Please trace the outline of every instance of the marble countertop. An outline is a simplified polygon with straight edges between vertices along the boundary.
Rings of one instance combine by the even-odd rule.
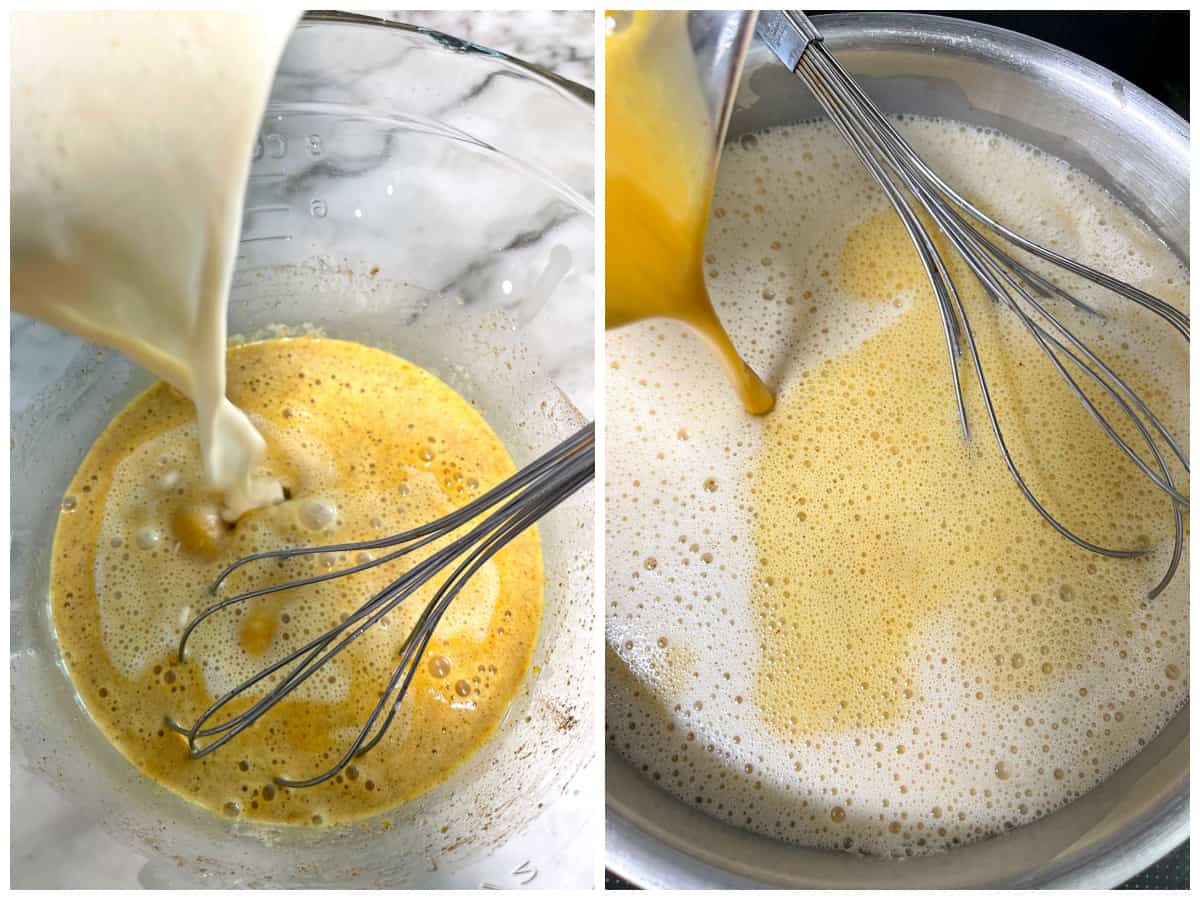
[[[586,86],[595,87],[594,62],[595,57],[594,12],[586,10],[546,10],[542,11],[392,11],[385,14],[388,18],[445,32],[538,65]]]
[[[173,865],[151,858],[110,837],[103,827],[79,817],[73,804],[41,776],[35,775],[25,749],[14,739],[11,764],[11,886],[17,888],[152,888],[204,886],[181,880]],[[548,68],[563,77],[591,86],[594,82],[593,13],[588,11],[478,12],[413,12],[383,13],[390,18],[452,34]],[[538,887],[583,887],[593,882],[600,827],[579,829],[579,822],[593,820],[601,811],[599,762],[598,758],[575,781],[577,791],[556,801],[550,812],[532,824],[522,839],[547,848]],[[544,324],[561,330],[571,319],[580,323],[578,340],[557,339],[562,347],[560,359],[548,361],[553,375],[566,368],[573,374],[558,381],[578,408],[590,417],[594,405],[591,385],[593,308],[591,298],[574,297],[571,309]],[[523,871],[524,863],[512,855],[518,851],[501,848],[494,856],[456,874],[440,876],[439,887],[475,887],[494,878],[494,871]],[[15,322],[11,343],[18,350],[26,346],[30,323]]]

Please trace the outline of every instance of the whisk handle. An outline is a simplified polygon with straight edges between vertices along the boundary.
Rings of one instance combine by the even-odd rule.
[[[790,70],[794,71],[810,44],[822,40],[822,35],[809,18],[800,11],[784,10],[780,11],[764,11],[760,14],[755,33]]]

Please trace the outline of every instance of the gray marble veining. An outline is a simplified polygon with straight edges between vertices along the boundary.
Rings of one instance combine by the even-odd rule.
[[[367,136],[350,128],[332,132],[267,121],[250,190],[244,234],[256,239],[251,246],[269,260],[272,249],[294,240],[328,244],[333,229],[352,229],[356,251],[366,258],[392,260],[397,241],[410,240],[428,264],[428,287],[456,292],[468,299],[499,306],[534,289],[553,247],[567,249],[573,266],[550,302],[515,311],[541,347],[548,374],[586,415],[593,415],[592,374],[594,303],[591,293],[592,233],[553,191],[530,191],[514,178],[508,192],[482,186],[475,192],[479,203],[507,204],[512,215],[488,217],[486,225],[471,227],[468,221],[431,239],[419,220],[432,220],[463,188],[461,181],[403,182],[404,160],[393,155],[396,145],[384,130]],[[79,817],[71,801],[32,773],[33,762],[15,746],[11,766],[11,882],[13,887],[163,887],[180,883],[172,868],[110,838],[103,828]],[[391,12],[378,15],[448,33],[529,61],[586,86],[594,84],[593,12]],[[531,138],[510,148],[538,168],[538,151],[554,155],[544,160],[574,197],[592,202],[592,161],[590,138],[579,151],[540,146],[536,136],[553,109],[521,106],[506,79],[474,80],[468,73],[458,87],[465,99],[450,111],[432,104],[423,115],[488,140],[489,121],[518,121]],[[292,53],[280,75],[292,89],[350,105],[368,103],[401,82],[420,89],[421,71],[401,54],[388,58],[337,57],[305,59]],[[531,839],[547,847],[539,886],[575,886],[590,882],[596,845],[588,839],[567,845],[554,830],[565,821],[585,821],[597,812],[598,794],[586,788],[598,777],[596,765],[556,802],[562,817],[534,824]],[[14,358],[30,365],[30,388],[54,376],[59,361],[38,358],[36,340],[42,327],[16,321],[10,336]],[[494,871],[523,871],[526,862],[502,852],[462,878],[494,881]],[[440,270],[447,241],[458,243],[457,263]],[[421,213],[415,218],[397,217],[395,205],[405,201]],[[288,163],[287,172],[272,173],[271,163]],[[14,387],[15,406],[28,399]]]
[[[498,11],[392,11],[385,14],[388,18],[445,32],[500,51],[551,70],[557,74],[590,87],[594,86],[595,37],[594,30],[595,12],[588,10],[535,10],[518,12]]]

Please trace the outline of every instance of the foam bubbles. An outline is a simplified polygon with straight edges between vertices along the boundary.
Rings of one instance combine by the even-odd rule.
[[[540,622],[543,585],[537,532],[521,534],[468,581],[442,620],[385,740],[355,766],[323,786],[304,791],[276,790],[274,776],[307,777],[326,769],[345,751],[374,708],[416,620],[441,584],[437,579],[404,600],[250,730],[201,761],[189,761],[181,739],[162,725],[165,715],[191,724],[214,700],[341,622],[371,597],[448,541],[349,577],[248,600],[215,615],[191,633],[184,662],[176,651],[185,624],[214,601],[209,585],[222,568],[241,556],[278,547],[346,543],[398,533],[442,517],[474,495],[472,485],[493,485],[515,471],[502,443],[471,405],[431,374],[382,351],[328,339],[286,339],[247,344],[230,351],[229,398],[249,414],[269,445],[262,473],[287,485],[287,500],[226,523],[219,514],[219,498],[206,491],[191,404],[163,384],[152,388],[121,412],[89,452],[69,489],[74,504],[60,516],[51,582],[55,626],[74,682],[93,717],[122,753],[158,782],[221,815],[289,824],[335,824],[394,807],[442,780],[486,740],[505,714],[529,665]],[[335,553],[258,564],[234,573],[222,587],[224,596],[363,562],[367,554]],[[249,690],[248,699],[262,697],[278,675]]]
[[[1011,448],[1036,491],[1069,523],[1102,542],[1156,546],[1148,560],[1115,561],[1076,551],[1043,525],[1016,490],[993,449],[977,396],[967,398],[977,441],[968,450],[959,436],[940,322],[908,240],[856,159],[827,124],[772,130],[726,148],[710,222],[705,266],[714,303],[746,361],[778,388],[779,406],[762,420],[744,416],[698,339],[683,326],[657,320],[608,335],[607,536],[608,741],[656,783],[725,822],[807,845],[894,855],[929,853],[979,839],[1040,817],[1096,786],[1160,729],[1187,699],[1187,568],[1153,604],[1143,598],[1169,557],[1170,507],[1092,428],[1028,339],[978,295],[966,297]],[[1187,271],[1127,210],[1077,171],[996,133],[947,122],[905,120],[901,127],[934,168],[1019,231],[1186,308]],[[1067,312],[1061,315],[1132,382],[1186,443],[1186,344],[1112,297],[1085,291],[1109,316],[1104,326]]]
[[[313,531],[322,531],[334,524],[337,516],[337,509],[335,504],[325,498],[315,498],[305,500],[300,504],[299,515],[300,520],[304,527]]]

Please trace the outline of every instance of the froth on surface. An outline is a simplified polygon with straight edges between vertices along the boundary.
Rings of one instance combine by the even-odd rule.
[[[74,685],[99,727],[130,761],[161,784],[221,815],[289,824],[335,824],[392,808],[442,781],[481,745],[499,725],[528,668],[542,613],[541,548],[536,530],[523,533],[472,579],[440,623],[395,723],[382,743],[327,785],[294,791],[272,785],[273,776],[306,777],[330,767],[363,724],[397,661],[400,646],[439,582],[434,582],[402,604],[256,726],[207,758],[190,761],[183,741],[163,728],[164,715],[189,723],[217,696],[335,623],[425,556],[424,552],[361,574],[258,599],[214,617],[195,632],[184,663],[175,654],[184,624],[213,600],[207,589],[218,571],[242,554],[275,547],[349,542],[401,532],[444,515],[515,471],[505,447],[471,405],[434,376],[391,354],[343,341],[299,337],[250,343],[229,351],[229,396],[252,416],[269,443],[263,470],[285,485],[290,498],[279,505],[250,512],[233,527],[219,520],[216,496],[205,489],[190,403],[163,383],[152,387],[121,412],[92,447],[65,495],[55,541],[51,596],[56,630]],[[227,594],[360,561],[324,557],[237,573],[222,591]]]
[[[780,395],[776,411],[759,422],[741,414],[686,328],[658,321],[607,335],[607,529],[608,740],[652,781],[724,821],[808,845],[904,856],[949,848],[1029,822],[1091,789],[1137,752],[1186,701],[1188,686],[1187,565],[1157,601],[1144,599],[1169,559],[1170,505],[1102,436],[1028,337],[957,271],[1008,442],[1032,489],[1069,525],[1102,544],[1155,548],[1147,558],[1124,562],[1086,554],[1053,533],[1021,497],[996,451],[969,367],[964,373],[974,440],[962,443],[939,317],[908,239],[859,164],[829,125],[813,124],[754,134],[726,148],[708,232],[706,275],[717,310],[745,357]],[[900,127],[932,166],[1014,229],[1187,309],[1187,271],[1152,234],[1094,183],[1062,163],[1002,135],[945,121],[907,120]],[[1167,328],[1095,289],[1080,289],[1109,316],[1103,325],[1055,306],[1055,311],[1122,373],[1187,446],[1187,345]]]

